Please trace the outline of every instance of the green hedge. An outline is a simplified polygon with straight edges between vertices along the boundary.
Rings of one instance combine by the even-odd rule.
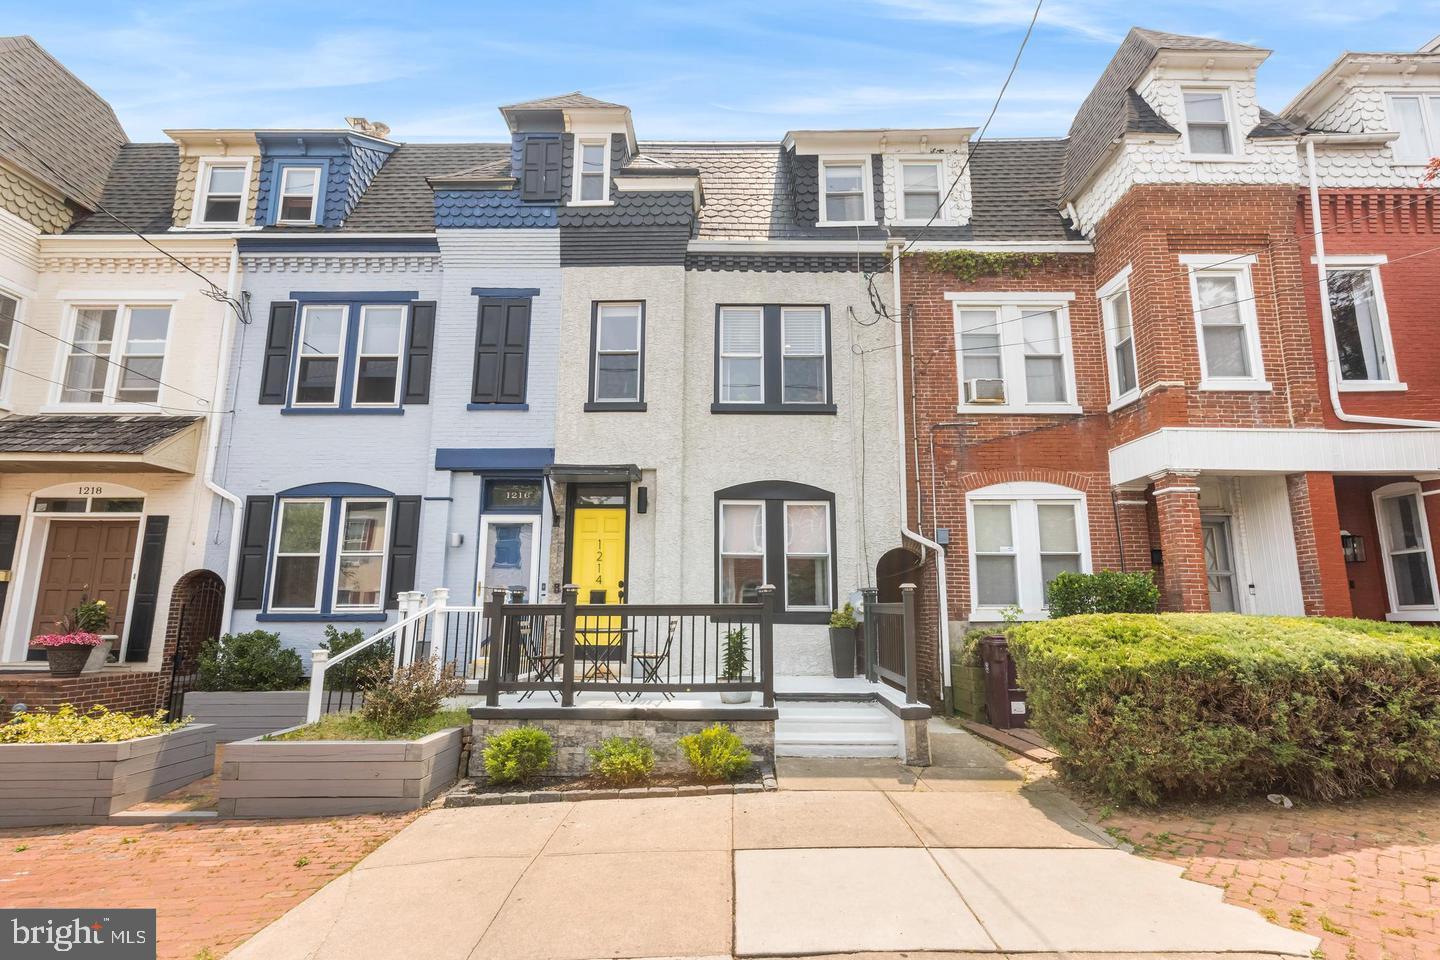
[[[1150,571],[1136,572],[1101,571],[1089,574],[1067,572],[1059,574],[1050,582],[1047,593],[1047,607],[1052,618],[1095,613],[1156,613],[1161,596]]]
[[[1030,703],[1032,723],[1059,753],[1064,771],[1117,800],[1151,804],[1164,800],[1238,796],[1270,791],[1326,800],[1440,780],[1440,630],[1364,621],[1205,614],[1115,615],[1080,616],[1011,627],[1009,644]]]

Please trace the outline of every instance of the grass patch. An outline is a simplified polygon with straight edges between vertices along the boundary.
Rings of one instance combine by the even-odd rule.
[[[269,741],[360,740],[408,740],[417,739],[447,728],[468,726],[471,722],[468,712],[463,709],[441,711],[390,734],[385,733],[379,725],[367,720],[358,713],[344,713],[327,715],[317,722],[279,735],[267,735],[263,739]]]

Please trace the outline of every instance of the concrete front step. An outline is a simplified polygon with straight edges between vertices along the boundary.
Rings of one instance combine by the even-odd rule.
[[[792,757],[894,757],[899,755],[898,725],[888,711],[873,702],[807,701],[789,701],[780,703],[780,714],[776,724],[776,755]]]

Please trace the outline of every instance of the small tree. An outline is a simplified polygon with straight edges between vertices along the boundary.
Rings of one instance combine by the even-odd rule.
[[[451,665],[440,669],[437,657],[422,661],[416,661],[402,667],[391,676],[391,663],[374,664],[367,675],[362,676],[360,681],[366,692],[361,714],[366,720],[375,724],[388,735],[396,735],[437,713],[445,699],[459,695],[464,689],[464,681],[455,675]]]
[[[749,660],[746,629],[742,626],[737,626],[728,631],[725,636],[721,680],[739,681],[745,678]]]

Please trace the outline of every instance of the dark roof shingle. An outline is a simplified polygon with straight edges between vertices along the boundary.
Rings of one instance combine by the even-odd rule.
[[[569,93],[506,105],[499,108],[503,111],[517,110],[547,110],[571,108],[607,108],[626,109],[623,105],[599,100],[585,95],[578,90]]]
[[[116,157],[99,202],[107,212],[96,212],[74,224],[68,232],[83,234],[128,233],[133,228],[144,233],[159,233],[169,229],[173,221],[173,208],[179,165],[178,146],[172,143],[125,144]]]
[[[1059,185],[1067,144],[1063,138],[1024,140],[987,140],[973,146],[969,170],[972,183],[972,238],[979,241],[1019,240],[1056,241],[1079,239],[1064,223],[1058,203]]]
[[[389,232],[431,232],[434,228],[434,196],[428,178],[442,180],[458,171],[468,171],[503,160],[508,161],[511,147],[509,143],[497,144],[466,143],[452,144],[404,143],[397,147],[378,172],[342,227],[342,231]]]
[[[72,453],[139,454],[176,435],[202,418],[194,416],[105,415],[28,415],[0,418],[0,453]]]
[[[102,192],[117,152],[128,140],[110,105],[28,36],[0,37],[0,157],[59,189],[83,205],[92,206]]]

